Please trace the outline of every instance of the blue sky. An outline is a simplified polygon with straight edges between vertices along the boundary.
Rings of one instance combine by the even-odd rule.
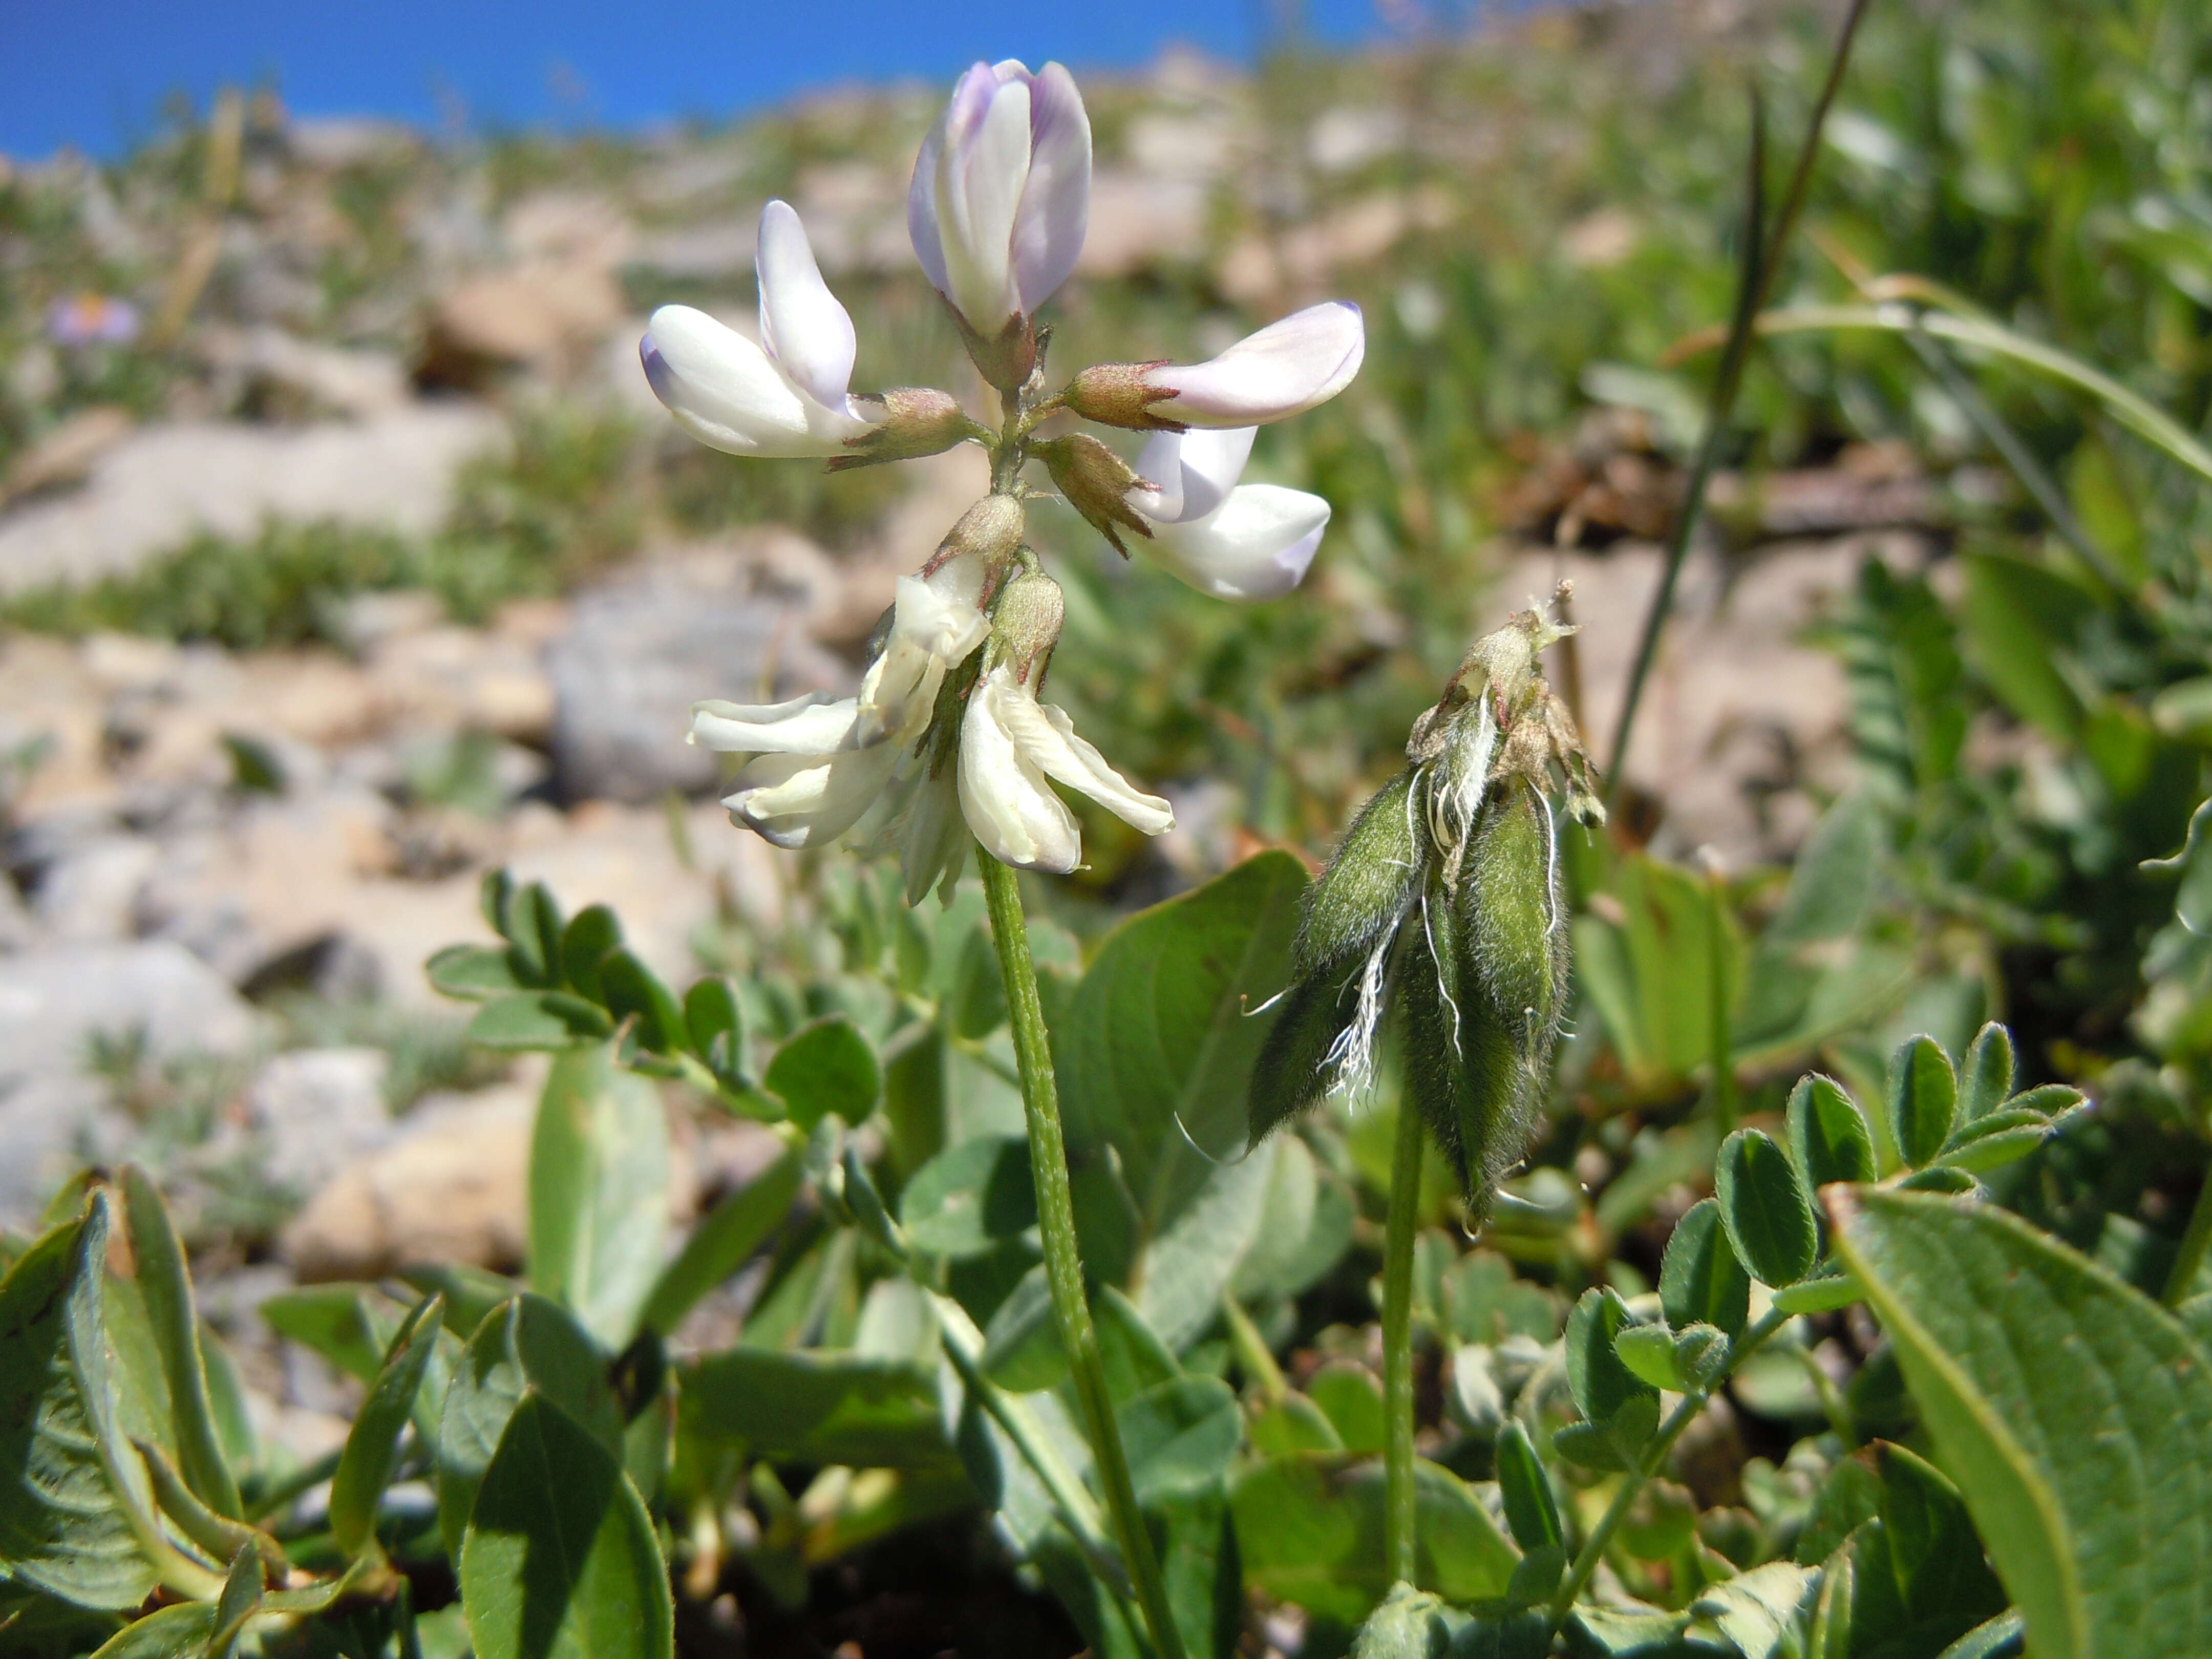
[[[946,81],[976,58],[1059,58],[1077,69],[1139,66],[1175,40],[1247,61],[1269,18],[1282,15],[1286,0],[722,0],[715,5],[653,0],[0,0],[0,153],[35,157],[65,144],[110,155],[155,128],[164,96],[181,90],[200,105],[222,83],[273,81],[294,111],[313,114],[383,114],[435,125],[457,110],[477,124],[630,124],[755,108],[804,88],[912,75]],[[1346,42],[1382,33],[1376,0],[1303,0],[1303,27],[1319,40]]]

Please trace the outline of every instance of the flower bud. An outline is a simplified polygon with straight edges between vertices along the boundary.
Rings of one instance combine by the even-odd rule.
[[[951,394],[932,388],[895,388],[878,395],[856,394],[852,400],[867,416],[881,416],[871,429],[846,441],[846,453],[829,459],[827,469],[836,472],[885,462],[924,458],[943,453],[975,434],[975,424]]]
[[[1085,419],[1127,429],[1179,432],[1188,429],[1184,422],[1154,412],[1154,407],[1176,395],[1170,389],[1153,384],[1146,376],[1168,366],[1164,359],[1148,363],[1111,363],[1091,366],[1079,373],[1060,396],[1064,406]]]
[[[908,227],[917,258],[932,281],[974,331],[988,338],[997,335],[1008,319],[1030,317],[1073,271],[1084,240],[1091,176],[1091,134],[1081,96],[1068,70],[1054,63],[1034,75],[1017,61],[977,64],[965,73],[919,153],[908,199]]]
[[[1019,571],[1008,580],[992,614],[993,632],[1002,641],[1018,679],[1034,687],[1037,671],[1059,640],[1065,613],[1065,599],[1059,584],[1038,569]]]
[[[966,511],[945,538],[922,573],[928,576],[954,559],[973,560],[985,574],[985,586],[1011,561],[1021,543],[1026,519],[1021,501],[1012,495],[994,493],[980,499]]]
[[[1044,462],[1056,487],[1068,503],[1125,558],[1129,555],[1119,532],[1123,527],[1149,540],[1153,530],[1131,505],[1128,497],[1133,489],[1141,491],[1145,481],[1118,455],[1097,439],[1079,432],[1031,445],[1031,453]]]

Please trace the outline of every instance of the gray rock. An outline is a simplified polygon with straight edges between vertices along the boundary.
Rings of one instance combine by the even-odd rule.
[[[137,1035],[149,1059],[159,1060],[193,1053],[237,1054],[251,1047],[258,1025],[254,1012],[217,975],[176,943],[155,940],[137,943],[52,945],[0,959],[0,1223],[16,1224],[34,1215],[52,1183],[67,1172],[76,1144],[104,1103],[105,1090],[85,1069],[94,1036]]]
[[[546,661],[556,696],[553,748],[559,786],[568,798],[650,801],[673,789],[689,793],[709,788],[721,775],[718,756],[684,742],[692,703],[710,697],[750,702],[842,686],[850,672],[808,639],[802,599],[751,587],[744,562],[733,555],[711,553],[667,561],[580,598],[569,632],[547,647]]]
[[[242,540],[255,537],[264,520],[331,521],[409,534],[428,533],[444,520],[455,471],[470,457],[503,441],[506,428],[495,411],[459,403],[411,405],[361,422],[326,422],[294,428],[265,428],[219,422],[181,422],[143,429],[114,445],[94,464],[85,488],[64,497],[33,500],[0,517],[0,594],[57,581],[88,582],[103,574],[130,571],[205,532]]]
[[[295,1050],[274,1056],[263,1066],[245,1092],[248,1127],[258,1141],[261,1176],[272,1185],[301,1194],[313,1192],[391,1138],[393,1130],[383,1091],[389,1057],[378,1048],[354,1047]]]
[[[77,843],[44,872],[35,891],[33,908],[44,934],[56,943],[88,943],[130,938],[136,931],[134,921],[142,889],[159,862],[160,849],[155,842],[137,835],[109,833]]]

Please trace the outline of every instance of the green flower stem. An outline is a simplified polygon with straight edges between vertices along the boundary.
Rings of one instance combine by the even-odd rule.
[[[2188,1296],[2212,1242],[2212,1170],[2208,1171],[2194,1204],[2191,1214],[2168,1276],[2160,1300],[2166,1307],[2178,1307]]]
[[[1706,1390],[1686,1395],[1647,1444],[1634,1469],[1626,1477],[1598,1522],[1583,1545],[1548,1608],[1551,1626],[1556,1630],[1565,1620],[1644,1486],[1658,1473],[1677,1440],[1705,1407],[1711,1398],[1747,1358],[1786,1322],[1790,1315],[1771,1308],[1768,1313],[1745,1330],[1732,1346],[1727,1364]]]
[[[1088,1304],[1074,1221],[1068,1170],[1050,1052],[1015,872],[977,848],[995,946],[1002,971],[1025,1110],[1048,1285],[1105,1501],[1156,1650],[1163,1659],[1186,1659],[1153,1549],[1137,1504]]]
[[[1386,1226],[1382,1316],[1384,1407],[1386,1416],[1384,1541],[1386,1575],[1392,1582],[1414,1583],[1418,1554],[1414,1441],[1415,1418],[1411,1326],[1413,1248],[1418,1225],[1421,1168],[1425,1146],[1423,1118],[1409,1100],[1400,1102]]]

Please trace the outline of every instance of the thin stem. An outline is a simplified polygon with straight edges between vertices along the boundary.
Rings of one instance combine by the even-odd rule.
[[[1852,0],[1778,214],[1769,230],[1765,224],[1763,186],[1763,120],[1756,118],[1746,219],[1746,255],[1734,317],[1683,502],[1669,536],[1662,580],[1647,611],[1616,726],[1605,781],[1608,805],[1619,787],[1634,720],[1690,542],[1702,517],[1707,489],[1721,452],[1762,310],[1805,199],[1827,113],[1839,87],[1868,0]]]
[[[1548,1608],[1550,1621],[1554,1630],[1564,1621],[1577,1595],[1591,1577],[1605,1550],[1644,1486],[1661,1468],[1676,1441],[1705,1407],[1714,1393],[1753,1352],[1789,1321],[1789,1314],[1771,1309],[1732,1344],[1728,1364],[1706,1390],[1685,1395],[1645,1448],[1635,1468],[1624,1480],[1604,1513],[1583,1545]]]
[[[1156,1650],[1163,1659],[1186,1659],[1151,1540],[1139,1510],[1088,1304],[1074,1221],[1068,1170],[1048,1037],[1015,872],[977,848],[994,944],[1000,963],[1024,1100],[1048,1290],[1105,1500]]]
[[[2194,1204],[2191,1214],[2160,1297],[2166,1307],[2178,1307],[2188,1296],[2212,1242],[2212,1170],[2209,1168]]]
[[[1264,1403],[1271,1407],[1280,1403],[1289,1393],[1289,1384],[1258,1328],[1232,1291],[1223,1291],[1222,1310],[1233,1352],[1249,1385],[1258,1392]]]
[[[1126,1574],[1103,1530],[1097,1506],[1074,1471],[1061,1458],[1026,1405],[992,1382],[981,1369],[982,1337],[962,1307],[951,1298],[930,1290],[927,1292],[938,1316],[944,1349],[969,1393],[1000,1428],[1047,1491],[1065,1525],[1099,1577],[1118,1597],[1127,1601]]]
[[[1723,1139],[1737,1127],[1737,1102],[1732,1060],[1731,999],[1726,946],[1725,886],[1717,867],[1709,872],[1707,927],[1710,994],[1709,1017],[1709,1056],[1711,1071],[1715,1121],[1719,1134]]]
[[[1414,1440],[1415,1417],[1411,1325],[1413,1248],[1418,1223],[1425,1125],[1410,1101],[1401,1101],[1386,1224],[1382,1317],[1384,1407],[1386,1415],[1384,1540],[1386,1575],[1393,1582],[1414,1582],[1418,1557]]]

